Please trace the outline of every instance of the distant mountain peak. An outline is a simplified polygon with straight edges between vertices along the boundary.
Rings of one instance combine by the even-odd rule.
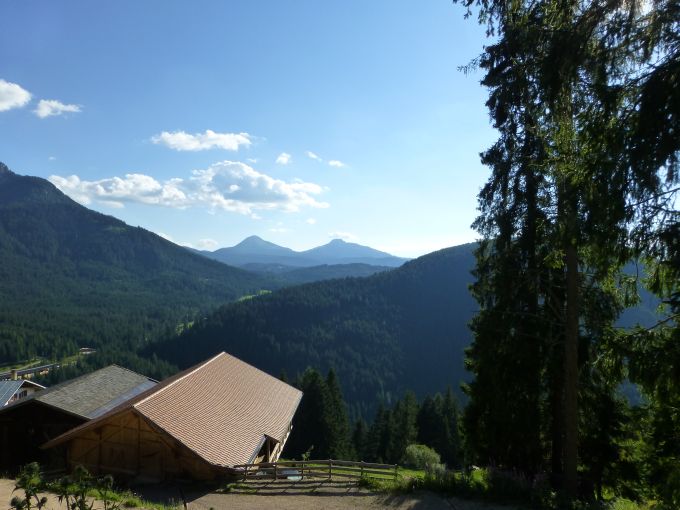
[[[283,247],[268,241],[267,241],[256,235],[253,235],[246,238],[242,241],[234,246],[229,248],[222,248],[215,251],[222,253],[249,254],[275,254],[288,255],[294,252],[288,248]]]
[[[256,235],[251,235],[243,240],[235,246],[256,245],[260,245],[268,243],[268,244],[272,244],[267,241]]]
[[[299,252],[267,241],[256,235],[251,235],[236,245],[231,247],[218,249],[212,252],[204,252],[205,255],[228,264],[243,267],[251,264],[288,266],[293,267],[309,267],[327,265],[364,264],[382,267],[397,267],[403,264],[407,259],[392,256],[388,253],[377,250],[338,238],[332,239],[325,245]]]
[[[0,163],[0,175],[5,174],[10,174],[14,173],[8,168],[8,166],[1,162]]]

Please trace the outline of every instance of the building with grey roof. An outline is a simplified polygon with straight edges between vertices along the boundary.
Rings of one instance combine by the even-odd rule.
[[[46,387],[29,380],[0,380],[0,407],[3,407],[20,399],[25,398]]]
[[[0,408],[0,470],[14,470],[24,464],[35,460],[45,463],[50,461],[40,449],[40,445],[75,427],[100,416],[124,402],[152,388],[157,382],[145,376],[116,365],[112,365],[40,391]]]
[[[191,478],[202,480],[218,478],[237,471],[238,464],[272,462],[278,459],[292,428],[292,420],[303,395],[299,390],[226,353],[222,352],[208,360],[173,376],[104,414],[75,428],[43,445],[44,449],[66,448],[69,468],[81,464],[93,472],[136,477],[148,480],[179,479]]]

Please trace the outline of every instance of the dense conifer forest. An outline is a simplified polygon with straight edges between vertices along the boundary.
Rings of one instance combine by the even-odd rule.
[[[324,371],[334,369],[342,383],[352,417],[370,418],[380,402],[390,405],[405,391],[410,389],[420,396],[444,390],[448,385],[457,390],[466,378],[462,357],[463,349],[471,342],[467,323],[477,307],[467,289],[472,280],[471,272],[474,262],[472,252],[475,246],[470,244],[439,251],[407,263],[400,268],[365,278],[348,278],[295,286],[225,306],[174,338],[150,345],[140,353],[147,357],[153,355],[181,367],[187,367],[219,351],[224,350],[270,373],[285,372],[294,378],[309,366]]]
[[[276,285],[262,277],[193,254],[141,228],[132,227],[111,217],[91,211],[67,197],[44,179],[14,174],[0,163],[0,304],[0,364],[38,357],[57,359],[73,354],[82,346],[130,352],[161,335],[172,334],[180,324],[223,303]]]

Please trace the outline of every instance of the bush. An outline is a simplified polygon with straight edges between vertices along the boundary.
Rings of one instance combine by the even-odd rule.
[[[11,499],[10,505],[11,509],[18,510],[25,510],[40,509],[44,508],[47,502],[47,498],[39,496],[38,491],[40,490],[42,482],[39,465],[36,463],[31,463],[22,468],[18,476],[13,492],[23,491],[25,497],[15,496]]]
[[[404,458],[404,463],[406,466],[418,469],[427,469],[430,467],[441,464],[441,459],[439,454],[431,448],[421,444],[412,444],[406,447]]]

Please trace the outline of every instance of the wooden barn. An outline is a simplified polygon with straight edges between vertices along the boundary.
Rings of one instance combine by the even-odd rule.
[[[49,466],[53,460],[59,463],[59,456],[49,455],[39,448],[44,443],[79,425],[103,414],[128,399],[133,397],[155,385],[157,381],[114,364],[99,370],[34,393],[0,408],[0,471],[14,471],[20,466],[32,461],[39,461]]]
[[[302,396],[300,391],[226,353],[221,353],[213,358],[170,378],[94,420],[80,426],[45,444],[44,448],[66,447],[67,461],[71,467],[81,464],[93,472],[127,476],[147,480],[186,479],[208,480],[218,478],[233,471],[233,466],[246,463],[277,461],[290,432],[292,420]]]

